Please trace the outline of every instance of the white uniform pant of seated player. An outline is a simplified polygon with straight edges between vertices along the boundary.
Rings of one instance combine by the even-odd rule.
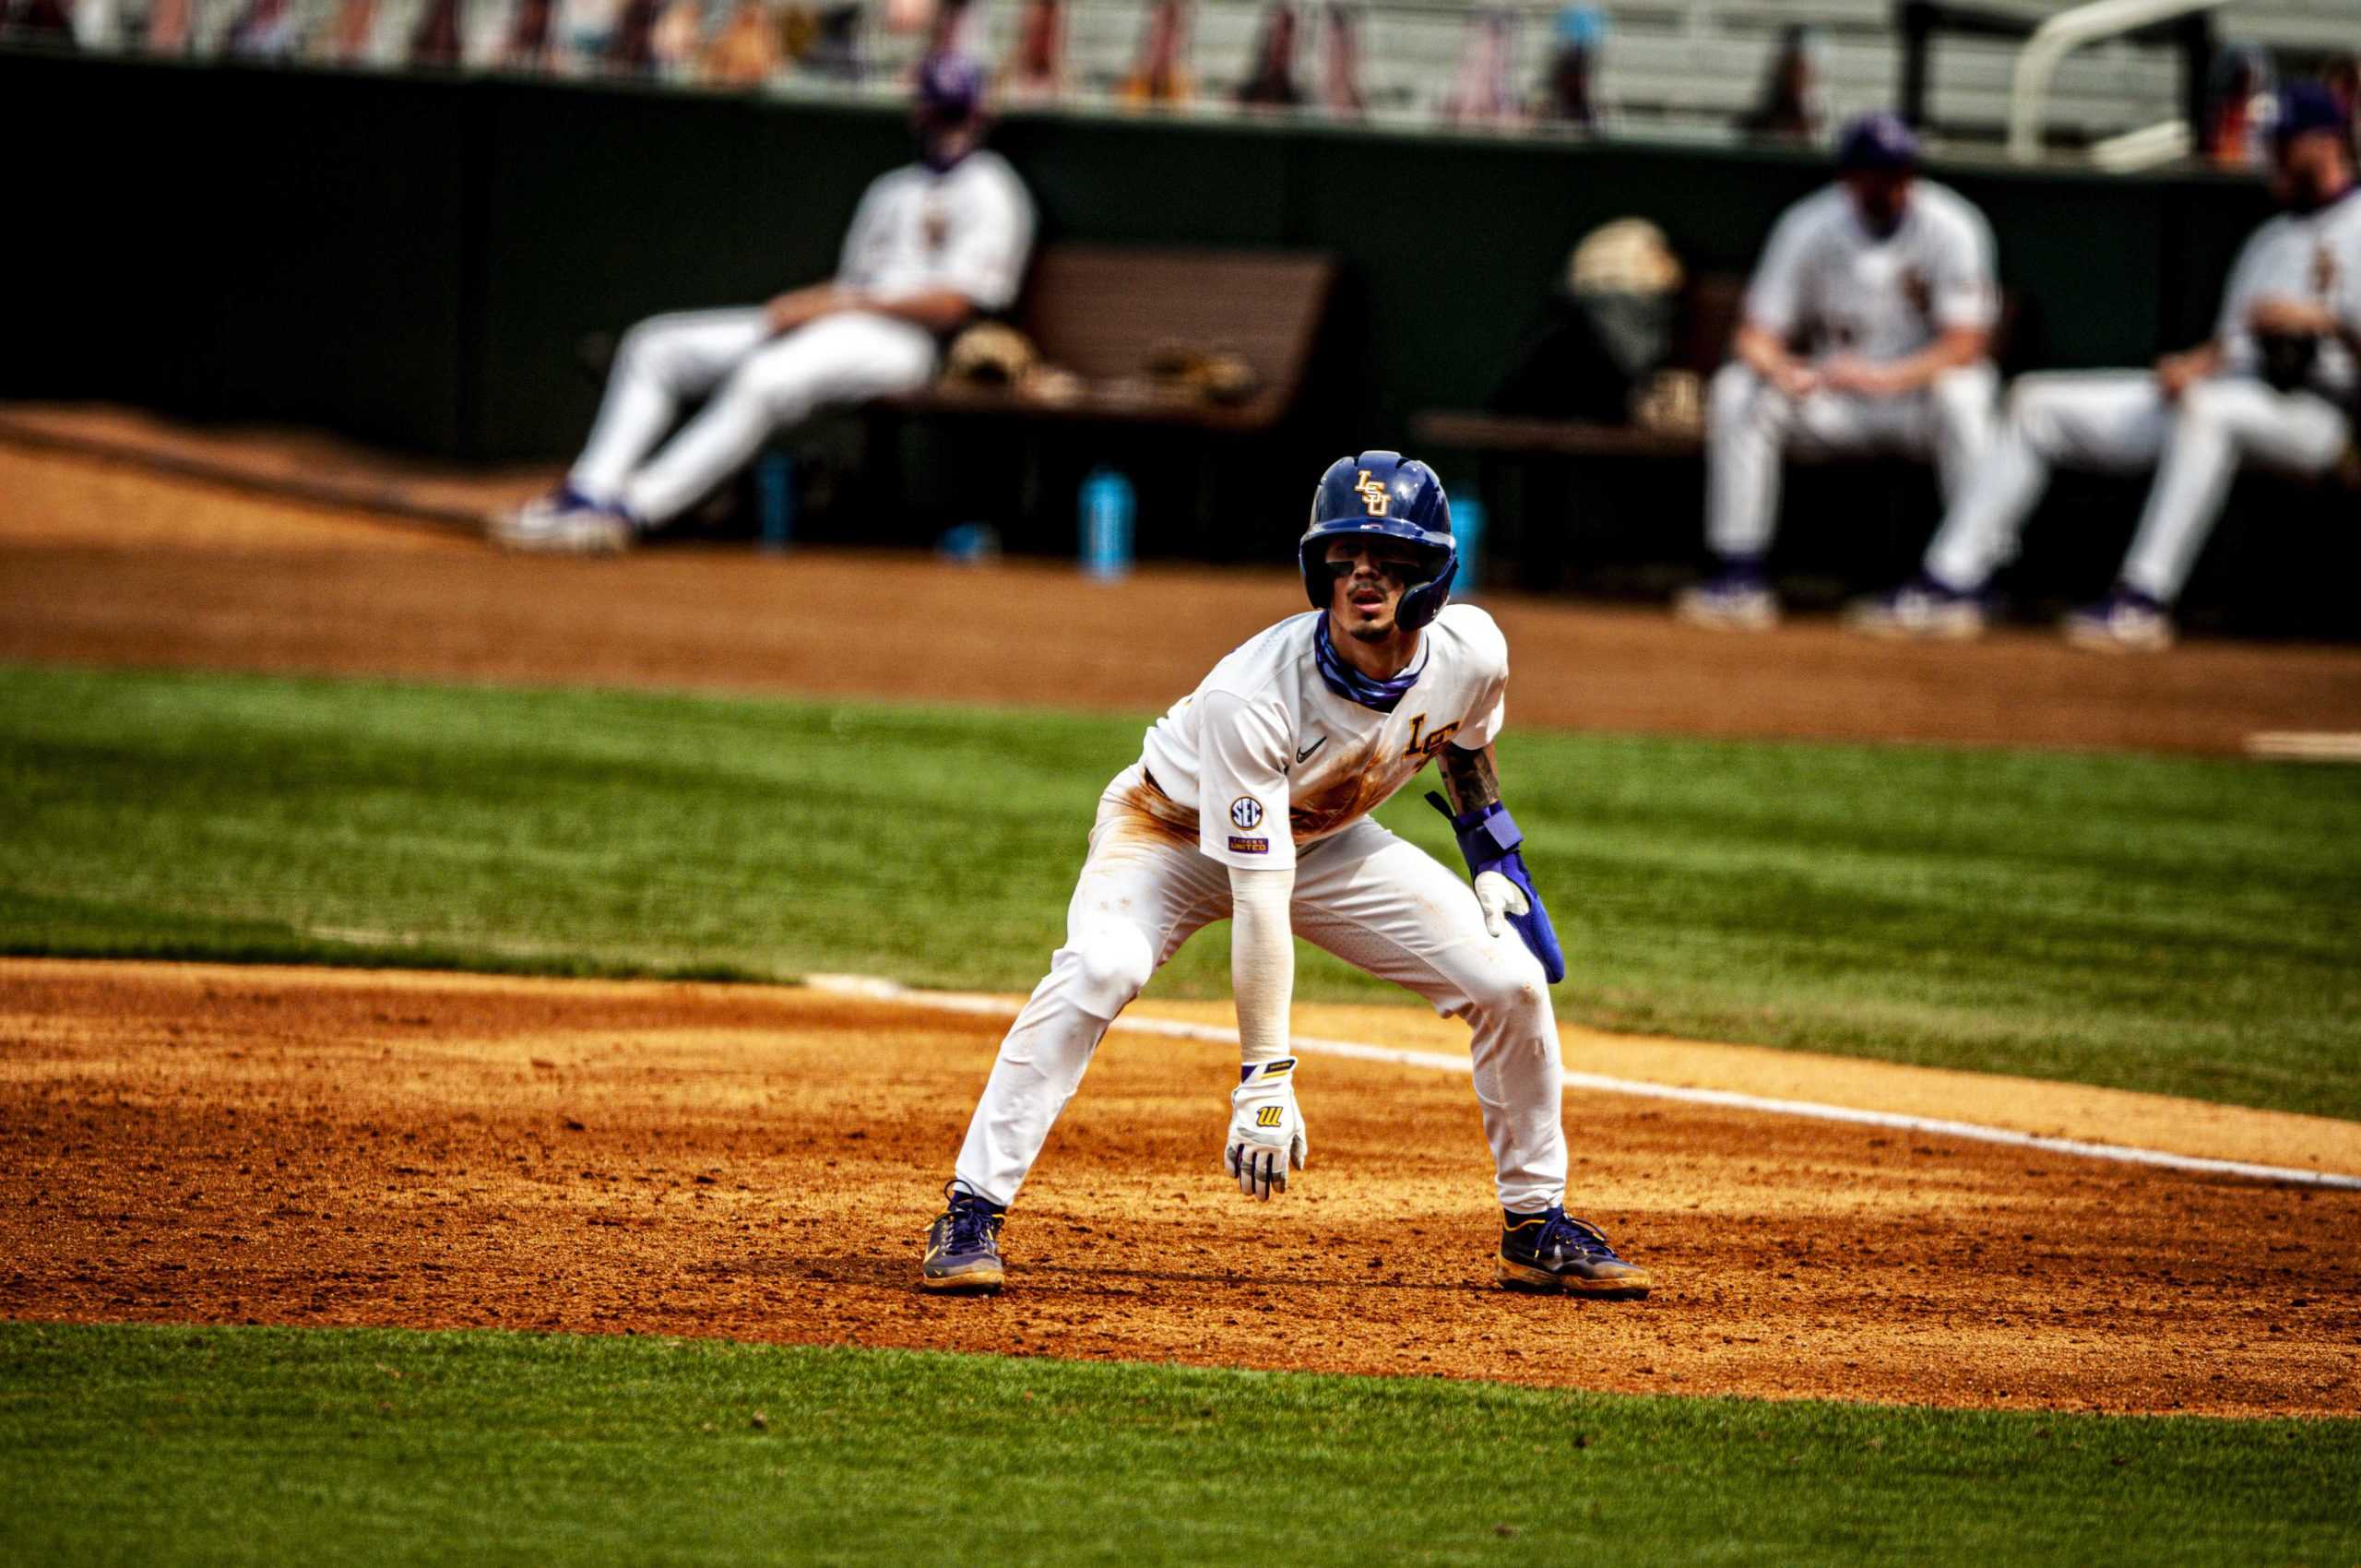
[[[1881,398],[1821,389],[1796,398],[1776,388],[1743,362],[1731,362],[1712,382],[1707,416],[1707,525],[1710,548],[1723,557],[1760,557],[1770,548],[1775,528],[1783,456],[1883,452],[1934,460],[1946,503],[1961,494],[1992,438],[1998,377],[1993,365],[1981,362],[1947,371],[1918,393]]]
[[[1490,936],[1470,885],[1413,845],[1367,817],[1299,852],[1289,915],[1294,933],[1365,970],[1402,985],[1472,1026],[1474,1081],[1502,1207],[1528,1214],[1561,1203],[1568,1162],[1561,1120],[1562,1075],[1559,1039],[1543,969],[1513,930]],[[1012,1203],[1111,1022],[1192,933],[1231,914],[1228,869],[1156,825],[1125,801],[1143,781],[1138,765],[1118,776],[1102,798],[1085,865],[1068,910],[1067,940],[1006,1035],[955,1167],[959,1183],[995,1205]],[[1219,1124],[1208,1122],[1208,1165],[1220,1158]]]
[[[2039,499],[2054,465],[2111,472],[2155,469],[2155,478],[2120,576],[2130,587],[2165,604],[2177,599],[2220,511],[2238,467],[2249,461],[2308,476],[2323,473],[2340,459],[2350,435],[2346,416],[2327,398],[2308,391],[2277,391],[2258,379],[2232,374],[2197,382],[2168,400],[2151,373],[2031,374],[2014,384],[2002,433],[1973,483],[1952,507],[1926,555],[1925,568],[1941,582],[1964,591],[1975,589],[2016,554],[2023,522]]]
[[[647,526],[660,525],[681,515],[749,461],[774,433],[798,423],[823,406],[852,403],[924,386],[936,368],[936,341],[922,327],[891,317],[855,311],[830,315],[776,337],[763,307],[660,315],[633,327],[622,340],[599,415],[582,455],[567,477],[576,491],[600,503],[618,504]],[[644,466],[688,398],[714,394],[699,413]]]

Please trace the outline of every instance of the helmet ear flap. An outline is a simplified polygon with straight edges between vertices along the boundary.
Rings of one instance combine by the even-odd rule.
[[[1449,600],[1451,586],[1456,576],[1458,562],[1455,554],[1445,561],[1438,576],[1406,593],[1396,616],[1397,624],[1406,630],[1418,630],[1431,623]]]
[[[1314,610],[1325,610],[1330,602],[1328,588],[1330,579],[1324,559],[1315,559],[1316,552],[1324,553],[1324,544],[1318,539],[1308,536],[1299,543],[1299,562],[1308,600]]]

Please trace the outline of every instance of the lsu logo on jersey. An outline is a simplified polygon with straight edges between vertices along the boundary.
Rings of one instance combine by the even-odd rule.
[[[1925,272],[1916,267],[1904,269],[1900,279],[1901,293],[1909,309],[1923,320],[1932,320],[1934,314],[1934,294],[1932,285]]]
[[[1264,809],[1258,801],[1252,797],[1239,797],[1230,804],[1228,815],[1234,826],[1242,830],[1250,830],[1259,826],[1264,817]]]
[[[1412,719],[1410,734],[1403,756],[1406,758],[1428,759],[1433,757],[1457,732],[1465,721],[1453,721],[1429,733],[1425,731],[1426,715],[1420,714]]]
[[[1382,517],[1388,516],[1389,492],[1383,483],[1372,479],[1369,469],[1359,469],[1355,489],[1360,496],[1370,517]]]

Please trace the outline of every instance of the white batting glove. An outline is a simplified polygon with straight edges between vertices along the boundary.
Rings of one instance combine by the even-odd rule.
[[[1240,1194],[1264,1201],[1287,1190],[1290,1166],[1299,1170],[1307,1165],[1308,1143],[1303,1121],[1294,1095],[1293,1058],[1252,1067],[1232,1095],[1233,1107],[1224,1157],[1225,1169],[1239,1181]]]
[[[1475,876],[1473,885],[1480,906],[1488,933],[1495,938],[1501,936],[1505,929],[1504,917],[1509,914],[1522,916],[1530,913],[1530,904],[1523,891],[1508,877],[1497,872],[1484,872]]]

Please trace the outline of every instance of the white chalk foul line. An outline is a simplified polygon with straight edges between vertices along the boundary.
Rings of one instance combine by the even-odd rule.
[[[2228,1160],[2031,1133],[1972,1123],[1758,1096],[1733,1091],[1679,1087],[1569,1071],[1564,1082],[1577,1089],[1929,1134],[2099,1160],[2343,1191],[2361,1191],[2361,1176]],[[847,975],[812,975],[805,981],[813,989],[835,994],[956,1013],[1013,1017],[1017,1007],[1004,999],[982,994],[920,991],[881,978]],[[1464,1056],[1295,1035],[1290,1045],[1298,1053],[1372,1061],[1471,1075],[1472,1061]],[[1126,1016],[1114,1024],[1118,1030],[1214,1043],[1238,1044],[1237,1030],[1217,1026]]]
[[[2361,763],[2361,732],[2317,731],[2261,731],[2247,736],[2244,748],[2248,755],[2263,760],[2339,763]]]

